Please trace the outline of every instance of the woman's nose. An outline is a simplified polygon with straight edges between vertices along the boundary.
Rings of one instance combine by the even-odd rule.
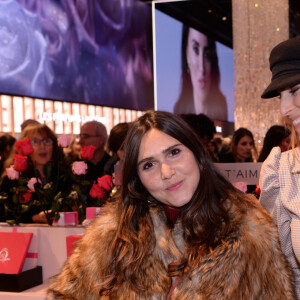
[[[161,166],[161,175],[162,179],[169,179],[175,174],[175,170],[171,168],[168,164],[164,163]]]

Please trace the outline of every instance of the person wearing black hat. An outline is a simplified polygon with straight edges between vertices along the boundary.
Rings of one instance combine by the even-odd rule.
[[[300,148],[294,146],[292,150],[281,153],[280,147],[274,147],[270,154],[263,164],[260,175],[260,182],[261,192],[260,201],[263,206],[270,212],[278,226],[280,241],[282,250],[289,262],[294,274],[297,299],[300,299]],[[300,36],[297,36],[281,43],[274,47],[271,52],[269,61],[272,74],[271,82],[262,94],[261,98],[271,98],[279,96],[280,100],[280,108],[281,114],[291,120],[292,124],[292,131],[294,138],[294,145],[299,144],[300,124]]]

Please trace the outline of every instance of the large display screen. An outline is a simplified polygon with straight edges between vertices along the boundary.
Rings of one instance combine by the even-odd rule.
[[[234,122],[234,73],[233,50],[195,29],[186,25],[181,22],[158,10],[155,10],[156,60],[157,88],[157,101],[156,105],[157,109],[171,112],[182,113],[203,113],[214,120]]]
[[[151,7],[138,0],[81,0],[77,1],[69,0],[41,0],[35,1],[19,0],[0,1],[0,93],[5,94],[26,96],[45,99],[60,100],[83,103],[140,110],[150,109],[154,107],[153,77],[152,24]]]

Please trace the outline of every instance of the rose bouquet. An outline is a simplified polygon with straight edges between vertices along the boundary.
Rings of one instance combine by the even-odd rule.
[[[105,175],[97,179],[97,182],[92,182],[87,180],[85,176],[88,170],[88,160],[92,160],[95,149],[95,147],[91,145],[81,147],[81,153],[82,161],[74,161],[72,164],[72,174],[71,176],[73,184],[73,190],[68,196],[76,200],[78,204],[79,218],[79,224],[85,219],[86,215],[86,207],[99,207],[103,205],[110,199],[111,193],[113,189],[112,179],[110,175]]]

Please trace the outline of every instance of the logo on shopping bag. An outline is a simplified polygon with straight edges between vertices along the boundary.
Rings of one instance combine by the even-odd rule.
[[[0,252],[0,262],[4,263],[5,262],[10,260],[11,259],[7,256],[9,255],[8,250],[7,248],[3,248]]]

